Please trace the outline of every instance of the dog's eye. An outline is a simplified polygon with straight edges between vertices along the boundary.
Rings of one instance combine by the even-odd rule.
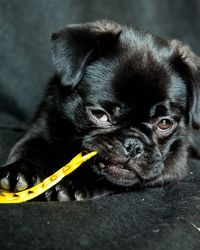
[[[97,119],[102,122],[107,122],[109,119],[107,114],[101,110],[91,110],[92,115]]]
[[[162,119],[158,124],[157,127],[158,125],[158,129],[166,131],[164,130],[166,130],[170,129],[173,125],[173,124],[170,120],[166,119]]]
[[[108,115],[107,112],[100,108],[92,107],[87,107],[87,109],[90,119],[92,119],[92,120],[96,125],[101,126],[110,126],[111,122],[110,121],[109,113]]]
[[[167,134],[166,135],[170,133],[175,127],[175,122],[172,120],[168,118],[163,118],[159,120],[157,124],[157,127],[156,127],[158,131],[159,132],[163,134]]]

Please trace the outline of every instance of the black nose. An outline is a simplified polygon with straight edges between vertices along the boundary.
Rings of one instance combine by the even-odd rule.
[[[126,156],[132,157],[134,158],[142,154],[143,152],[143,144],[139,139],[135,138],[127,138],[124,142],[124,151]]]

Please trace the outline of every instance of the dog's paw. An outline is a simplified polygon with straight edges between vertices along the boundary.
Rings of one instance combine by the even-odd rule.
[[[113,192],[109,190],[96,188],[95,187],[77,186],[72,183],[74,182],[69,181],[67,184],[65,183],[58,184],[53,188],[47,191],[46,191],[45,195],[47,200],[49,201],[53,200],[62,201],[73,201],[73,200],[77,201],[81,201],[95,199],[112,194]]]
[[[37,184],[41,181],[41,173],[35,169],[31,166],[27,166],[28,163],[26,164],[16,162],[2,167],[0,169],[0,188],[11,191],[15,192],[22,191]]]

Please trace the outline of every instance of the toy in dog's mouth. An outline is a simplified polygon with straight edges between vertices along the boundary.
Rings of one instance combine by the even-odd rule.
[[[24,202],[32,199],[43,193],[63,179],[65,176],[69,174],[75,170],[82,164],[86,161],[87,161],[92,157],[98,153],[95,151],[89,152],[91,153],[86,152],[80,153],[77,155],[68,163],[53,174],[40,183],[34,186],[33,187],[19,192],[13,193],[6,190],[0,190],[0,203],[15,203]]]

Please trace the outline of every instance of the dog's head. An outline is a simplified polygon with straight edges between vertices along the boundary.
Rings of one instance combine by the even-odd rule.
[[[104,175],[112,182],[119,185],[129,186],[138,183],[155,183],[163,178],[167,180],[181,178],[185,173],[187,155],[188,131],[190,127],[200,128],[200,59],[185,46],[176,40],[166,40],[143,31],[130,27],[122,26],[113,22],[105,21],[69,26],[52,36],[53,44],[53,60],[61,80],[61,91],[68,93],[60,98],[59,104],[62,115],[73,123],[79,136],[83,136],[82,143],[82,149],[91,150],[97,150],[98,154],[95,161],[94,170]]]

